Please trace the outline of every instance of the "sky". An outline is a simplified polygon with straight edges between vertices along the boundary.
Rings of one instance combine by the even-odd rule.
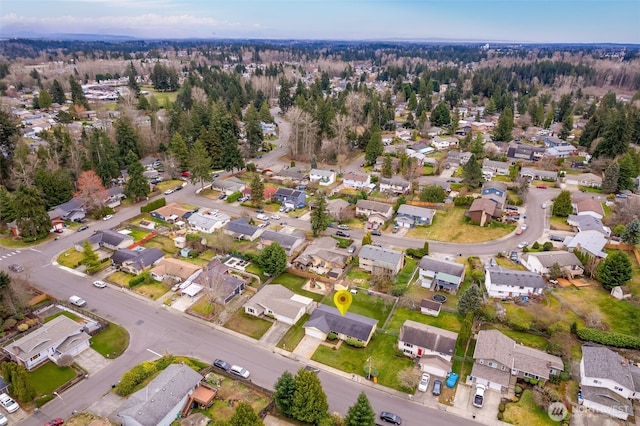
[[[640,0],[331,0],[0,0],[0,37],[54,34],[84,34],[121,35],[142,38],[240,38],[273,39],[377,40],[460,41],[546,43],[640,43]]]

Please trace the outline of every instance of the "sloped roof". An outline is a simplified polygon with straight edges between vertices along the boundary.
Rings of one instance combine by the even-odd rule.
[[[593,212],[598,214],[604,217],[604,211],[601,202],[590,198],[580,200],[575,202],[576,208],[577,213],[585,212]]]
[[[121,263],[131,263],[131,266],[138,270],[140,270],[150,266],[156,262],[164,257],[164,252],[156,248],[149,248],[139,251],[133,251],[136,255],[125,260]]]
[[[608,234],[608,229],[605,227],[600,219],[588,214],[584,214],[582,215],[569,215],[567,218],[567,222],[572,225],[577,226],[579,231],[585,231],[594,230],[606,235]]]
[[[465,266],[459,263],[450,261],[437,259],[429,256],[425,256],[420,260],[419,265],[420,269],[427,271],[441,272],[458,277],[460,277],[464,274],[465,270]]]
[[[453,356],[455,350],[455,346],[458,334],[450,331],[434,327],[411,320],[406,320],[401,327],[399,337],[399,341],[408,343],[443,354]]]
[[[278,188],[275,193],[274,195],[282,196],[284,197],[296,199],[305,194],[303,191],[287,188]]]
[[[237,234],[252,236],[260,229],[256,226],[249,224],[246,218],[240,218],[231,221],[226,225],[226,229]]]
[[[361,199],[356,202],[356,207],[361,209],[370,210],[376,212],[380,212],[384,214],[388,213],[392,210],[393,206],[389,204]]]
[[[495,215],[496,207],[496,202],[493,201],[487,198],[476,198],[472,203],[468,210],[470,212],[479,211],[483,211],[491,215]]]
[[[404,255],[403,253],[394,250],[386,249],[381,247],[370,245],[366,245],[361,248],[359,254],[359,258],[374,261],[383,262],[386,264],[394,266],[398,264]]]
[[[560,267],[567,266],[572,266],[577,265],[582,267],[582,264],[575,254],[573,252],[563,251],[549,251],[547,252],[539,252],[527,253],[526,257],[535,257],[540,261],[541,265],[547,268],[551,268],[556,262]]]
[[[369,179],[369,175],[350,172],[343,175],[343,181],[346,180],[350,180],[354,181],[365,182]]]
[[[500,191],[504,193],[506,193],[507,189],[507,185],[503,182],[497,181],[488,181],[483,184],[482,189],[483,191],[489,189],[495,189]]]
[[[93,245],[101,243],[109,245],[114,247],[119,245],[124,242],[128,242],[129,245],[134,243],[134,239],[129,235],[121,233],[111,230],[102,230],[96,232],[90,236],[86,239],[89,243]],[[76,245],[83,245],[84,240],[76,242]]]
[[[290,250],[297,242],[306,238],[306,235],[302,232],[295,232],[292,234],[288,234],[280,232],[270,231],[272,230],[265,230],[261,235],[262,241],[270,241],[279,243],[286,250]]]
[[[201,268],[200,266],[179,259],[171,258],[163,258],[150,272],[160,275],[164,275],[166,274],[179,277],[184,281]]]
[[[516,287],[525,287],[537,289],[546,287],[544,281],[540,275],[536,273],[525,271],[519,271],[503,268],[499,266],[486,268],[488,273],[489,273],[492,285],[502,285]]]
[[[122,417],[130,417],[143,426],[156,426],[204,377],[184,364],[171,364],[164,370],[144,388],[131,395],[120,408],[118,415]]]
[[[401,204],[398,209],[397,214],[402,214],[421,218],[424,217],[432,218],[435,214],[435,210],[427,208],[416,206],[405,204]]]
[[[50,347],[55,343],[60,342],[64,339],[70,336],[78,336],[85,334],[82,330],[84,325],[73,320],[63,315],[61,315],[44,324],[39,328],[33,331],[21,338],[8,344],[3,349],[14,354],[22,359],[28,359],[39,353],[44,349]]]
[[[301,310],[299,309],[304,309],[313,302],[313,299],[297,295],[293,292],[280,284],[271,284],[265,286],[252,297],[244,306],[247,307],[252,307],[259,312],[267,308],[271,310],[275,313],[290,318],[295,318]]]
[[[593,230],[585,231],[578,232],[575,236],[565,243],[566,246],[571,249],[580,247],[595,256],[602,257],[606,257],[606,254],[602,251],[607,241],[605,237],[600,232]]]
[[[220,213],[216,215],[203,214],[199,212],[196,212],[189,216],[188,221],[190,225],[199,227],[203,229],[210,229],[216,225],[217,223],[229,221],[230,217],[224,213]]]
[[[334,332],[358,339],[363,341],[367,341],[374,327],[377,325],[378,321],[370,318],[349,312],[342,316],[336,308],[331,307],[324,305],[319,305],[312,313],[310,319],[304,324],[304,328],[315,328],[326,334]]]
[[[606,378],[612,380],[629,389],[634,391],[636,390],[630,366],[622,356],[606,347],[582,345],[582,360],[584,367],[584,373],[587,377],[598,378]]]

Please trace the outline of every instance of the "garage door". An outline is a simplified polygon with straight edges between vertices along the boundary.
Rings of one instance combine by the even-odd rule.
[[[314,328],[305,328],[305,334],[318,339],[321,340],[325,340],[326,336],[320,331]]]
[[[438,377],[442,377],[442,378],[446,377],[447,373],[448,372],[440,368],[434,366],[423,364],[422,365],[422,371],[428,373],[433,376]]]

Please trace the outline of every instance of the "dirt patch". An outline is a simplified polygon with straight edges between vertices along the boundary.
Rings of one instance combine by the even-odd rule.
[[[67,420],[65,420],[65,425],[74,426],[111,426],[116,425],[107,419],[97,416],[90,413],[86,413],[82,412],[84,413],[79,413]]]

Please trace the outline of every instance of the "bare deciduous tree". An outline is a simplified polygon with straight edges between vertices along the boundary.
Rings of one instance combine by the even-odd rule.
[[[418,384],[420,380],[420,377],[417,370],[413,367],[408,367],[403,369],[398,372],[398,376],[399,384],[403,387],[410,389],[415,388]]]

